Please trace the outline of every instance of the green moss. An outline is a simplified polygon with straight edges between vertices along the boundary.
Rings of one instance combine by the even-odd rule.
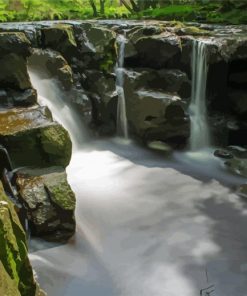
[[[5,195],[1,181],[0,183],[0,259],[2,272],[0,273],[5,273],[5,276],[8,277],[8,281],[11,286],[6,288],[12,290],[18,288],[20,295],[25,296],[35,296],[36,285],[34,281],[32,270],[29,262],[27,250],[26,239],[25,233],[20,223],[17,215],[12,204]],[[0,290],[4,288],[1,285]],[[17,291],[17,293],[12,295],[19,295]],[[4,293],[0,295],[9,295]]]
[[[53,125],[48,126],[41,129],[41,133],[40,138],[42,147],[45,153],[47,153],[51,163],[65,167],[68,165],[71,157],[72,149],[72,144],[68,133],[62,126],[57,124],[53,124]]]
[[[53,177],[53,179],[45,181],[45,185],[49,191],[50,196],[53,202],[60,207],[65,210],[69,210],[73,211],[75,208],[75,196],[65,177],[63,178],[62,179],[59,175],[59,178]]]

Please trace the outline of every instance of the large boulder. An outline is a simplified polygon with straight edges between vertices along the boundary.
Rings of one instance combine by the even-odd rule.
[[[189,136],[189,122],[188,117],[185,112],[186,104],[172,87],[177,84],[177,91],[179,91],[181,84],[168,83],[169,79],[167,81],[167,86],[165,82],[162,90],[162,88],[154,77],[158,77],[155,75],[164,75],[164,73],[158,73],[151,71],[149,75],[147,70],[141,71],[125,71],[125,81],[124,86],[126,102],[126,111],[130,129],[139,137],[145,141],[156,140],[164,141],[174,146],[183,146]],[[168,76],[169,78],[171,74],[169,71]],[[172,75],[173,78],[176,77]]]
[[[41,30],[42,34],[42,42],[44,47],[46,48],[50,48],[57,51],[61,53],[68,59],[70,59],[72,54],[74,54],[77,47],[77,44],[75,40],[74,35],[73,27],[72,25],[64,24],[55,24],[55,25],[48,27],[44,28]]]
[[[31,53],[31,45],[30,41],[26,38],[25,34],[21,32],[0,32],[0,54],[1,56],[6,55],[10,53],[14,53],[21,56],[26,57],[30,55]]]
[[[0,76],[0,82],[1,86],[8,88],[18,89],[23,90],[32,88],[32,87],[29,76],[27,70],[26,60],[25,58],[14,53],[10,53],[0,58],[1,69]]]
[[[86,24],[87,25],[83,24],[75,27],[75,34],[78,46],[79,56],[79,63],[75,62],[75,66],[79,67],[83,69],[96,69],[107,72],[111,72],[116,62],[116,45],[115,47],[116,36],[115,32],[103,27]]]
[[[136,49],[137,49],[140,62],[143,66],[148,66],[152,68],[163,68],[166,64],[168,62],[178,54],[181,53],[181,46],[180,39],[174,34],[168,32],[164,32],[163,34],[150,36],[139,38],[135,44]]]
[[[37,287],[34,279],[32,269],[28,257],[28,252],[27,248],[26,235],[21,225],[12,203],[7,196],[6,197],[1,181],[0,183],[0,294],[7,296],[35,296]]]
[[[0,112],[0,142],[7,148],[15,167],[28,165],[45,167],[43,166],[56,165],[66,167],[70,161],[72,146],[71,141],[68,133],[61,125],[53,121],[49,110],[45,107],[36,106],[31,108],[20,108],[12,109]]]
[[[75,197],[68,183],[66,174],[63,168],[57,167],[52,167],[45,169],[22,169],[17,172],[17,178],[16,180],[20,195],[27,207],[27,209],[30,219],[32,234],[50,241],[57,242],[65,242],[75,233],[75,220],[74,216],[75,204]]]

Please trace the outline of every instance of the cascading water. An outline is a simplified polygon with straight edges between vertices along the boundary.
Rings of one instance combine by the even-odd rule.
[[[119,136],[122,136],[127,139],[128,137],[128,127],[126,111],[126,105],[124,89],[124,63],[125,49],[126,39],[124,35],[118,35],[117,42],[119,46],[118,61],[116,67],[116,71],[115,69],[117,79],[116,80],[116,88],[118,96],[117,118],[117,132]]]
[[[207,46],[205,42],[198,40],[193,40],[192,61],[192,94],[191,103],[189,108],[191,116],[191,129],[190,146],[191,150],[196,150],[210,146],[210,134],[207,114],[206,95],[207,75],[208,71],[207,56]]]
[[[232,295],[241,296],[246,295],[246,264],[247,260],[246,249],[247,240],[244,221],[245,207],[240,199],[225,187],[214,181],[206,185],[188,174],[203,178],[202,174],[218,176],[223,176],[222,172],[217,174],[216,169],[207,161],[198,168],[194,168],[190,159],[186,162],[186,168],[180,163],[175,163],[153,154],[132,144],[122,146],[114,141],[99,141],[73,152],[71,162],[67,170],[69,182],[76,195],[77,201],[76,213],[77,231],[75,238],[65,245],[57,246],[45,246],[35,241],[36,251],[30,254],[32,264],[35,269],[42,288],[51,296],[76,296],[80,295],[91,296],[159,296],[170,295],[198,296],[202,290],[205,294],[209,294],[208,286],[214,284],[218,296]],[[55,118],[67,128],[74,142],[83,135],[82,127],[67,104],[59,100],[61,93],[53,81],[45,80],[31,72],[32,83],[52,111]],[[239,230],[236,235],[236,224]],[[227,285],[226,279],[231,279]]]
[[[86,135],[86,131],[82,129],[81,119],[77,113],[73,111],[73,107],[67,102],[65,104],[64,95],[62,91],[61,91],[57,82],[53,79],[44,79],[41,74],[30,68],[29,73],[32,84],[38,93],[38,100],[41,105],[46,106],[51,110],[54,120],[55,120],[64,126],[64,128],[70,132],[71,139],[73,144],[73,150],[78,150],[81,145],[85,142]]]

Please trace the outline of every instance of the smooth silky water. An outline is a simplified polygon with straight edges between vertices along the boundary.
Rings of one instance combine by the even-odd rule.
[[[118,96],[117,117],[117,130],[118,136],[123,137],[128,140],[128,126],[126,110],[126,103],[124,89],[124,65],[125,49],[125,45],[127,41],[124,35],[118,35],[117,39],[117,43],[119,48],[118,55],[118,60],[115,68],[116,78],[116,88]]]
[[[206,98],[207,74],[208,74],[207,53],[207,44],[205,41],[197,40],[193,40],[192,53],[192,92],[191,103],[189,109],[190,112],[191,126],[190,149],[193,151],[210,146],[211,142],[210,135],[210,131],[208,121],[207,109]]]
[[[33,240],[30,257],[42,288],[46,290],[49,296],[179,296],[199,296],[202,289],[214,286],[201,294],[216,289],[209,295],[226,296],[245,296],[247,289],[247,208],[245,203],[229,189],[245,180],[229,174],[224,170],[220,161],[213,157],[211,150],[200,150],[191,154],[176,153],[170,158],[157,154],[133,144],[128,144],[114,139],[107,141],[87,141],[86,145],[79,143],[73,153],[72,159],[67,171],[69,181],[76,195],[77,201],[76,215],[77,227],[76,235],[68,244],[56,246]],[[32,83],[42,96],[41,101],[47,103],[55,115],[56,119],[65,125],[73,139],[78,138],[78,128],[82,130],[79,122],[70,109],[65,112],[66,116],[62,114],[59,102],[64,106],[60,92],[54,81],[48,82],[31,73]],[[71,126],[65,119],[76,124]]]

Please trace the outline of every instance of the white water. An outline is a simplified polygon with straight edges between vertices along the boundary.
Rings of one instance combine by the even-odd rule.
[[[81,123],[81,119],[77,113],[73,112],[72,106],[66,102],[63,93],[60,89],[58,84],[56,80],[48,79],[43,79],[41,75],[29,68],[29,73],[32,84],[38,92],[38,100],[40,105],[44,106],[48,106],[52,113],[54,120],[62,124],[64,128],[70,132],[70,134],[73,146],[73,150],[78,150],[80,146],[84,143],[87,138],[86,136],[86,132]]]
[[[128,127],[126,111],[126,105],[124,89],[124,61],[125,49],[126,39],[123,35],[119,35],[117,39],[118,44],[119,46],[118,61],[116,67],[116,88],[118,96],[117,118],[117,131],[118,135],[125,138],[126,140],[128,137]]]
[[[190,146],[191,150],[196,150],[210,146],[210,133],[209,129],[207,112],[206,97],[207,73],[208,73],[207,54],[207,46],[205,42],[197,40],[193,40],[192,63],[192,95],[190,107],[189,107],[191,115],[191,129]]]
[[[214,285],[215,292],[210,296],[246,296],[247,284],[247,235],[246,231],[247,217],[246,204],[226,187],[211,179],[212,170],[222,177],[222,181],[232,184],[241,182],[223,172],[219,163],[207,158],[204,154],[188,155],[177,154],[175,159],[169,160],[131,144],[127,146],[113,140],[105,142],[101,141],[88,143],[88,146],[74,152],[71,162],[67,170],[69,181],[77,197],[77,207],[76,211],[77,231],[75,238],[66,245],[60,246],[44,245],[37,241],[33,241],[34,250],[30,257],[39,279],[42,288],[46,290],[49,296],[140,296],[199,296],[201,289]],[[52,109],[57,112],[58,120],[63,121],[65,116],[58,112],[56,102],[51,100]],[[36,79],[35,86],[40,90],[45,89],[46,81]],[[70,132],[74,138],[78,134],[67,125]],[[49,91],[54,92],[52,96],[57,94],[57,89],[52,87]]]

